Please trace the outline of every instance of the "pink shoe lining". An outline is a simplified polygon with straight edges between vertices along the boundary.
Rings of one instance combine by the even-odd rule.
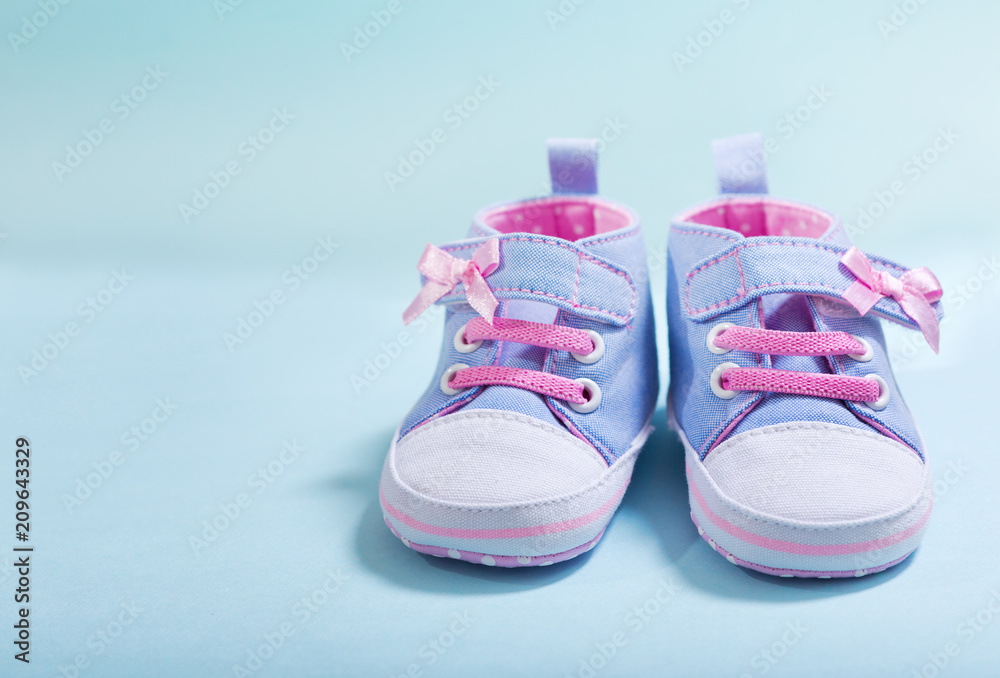
[[[694,211],[681,215],[678,220],[726,229],[739,233],[746,237],[771,236],[793,236],[817,238],[824,234],[834,222],[832,217],[819,210],[764,197],[728,198],[698,208]]]
[[[508,341],[559,350],[569,351],[580,354],[589,354],[595,350],[593,341],[586,331],[570,327],[505,318],[495,318],[492,325],[482,318],[475,318],[467,325],[465,333],[465,342],[470,343],[481,340],[489,340]]]
[[[720,333],[714,340],[715,345],[719,347],[772,355],[807,356],[865,354],[867,348],[847,333],[834,331],[822,332],[792,332],[734,326]]]
[[[464,368],[456,372],[449,383],[452,388],[463,389],[480,386],[499,385],[524,389],[576,404],[582,404],[588,402],[584,387],[575,381],[557,375],[526,369],[501,366],[481,366]]]
[[[572,241],[621,229],[629,225],[632,219],[628,213],[598,199],[581,197],[573,198],[545,198],[503,207],[487,213],[482,218],[487,225],[502,233],[529,233],[546,235]]]
[[[822,397],[861,402],[876,402],[880,395],[880,384],[872,379],[839,375],[791,371],[763,368],[747,368],[739,367],[728,370],[721,375],[721,384],[724,389],[740,391],[763,391]]]

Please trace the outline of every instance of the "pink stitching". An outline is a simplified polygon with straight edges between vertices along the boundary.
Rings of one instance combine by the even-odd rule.
[[[745,278],[744,271],[742,267],[741,257],[737,255],[736,260],[741,280],[741,287],[745,295],[746,289],[746,282]],[[739,251],[737,248],[737,254]]]
[[[832,240],[833,236],[842,230],[844,225],[842,221],[837,221],[834,229],[830,231],[827,235],[822,238],[821,237],[821,241],[828,241]]]
[[[613,241],[626,238],[633,237],[640,233],[640,229],[637,222],[634,228],[629,232],[620,235],[607,237],[596,240],[592,240],[585,242],[583,246],[589,247],[589,246]]]
[[[575,308],[580,308],[602,312],[619,319],[626,320],[626,321],[632,317],[631,308],[628,316],[621,315],[609,310],[598,307],[590,306],[578,303],[561,296],[540,291],[521,288],[491,288],[495,291],[504,291],[519,292],[539,295],[560,300],[565,301]]]
[[[711,432],[705,442],[698,451],[699,458],[703,460],[719,442],[728,429],[733,428],[758,404],[763,400],[764,394],[759,392],[731,417],[723,422]],[[751,324],[756,328],[763,328],[763,310],[759,300],[754,300],[749,303],[756,308],[756,315],[752,310],[748,311]],[[759,367],[763,366],[765,359],[770,366],[770,355],[753,354],[757,361]]]
[[[631,286],[632,284],[630,277],[626,271],[617,268],[598,259],[593,255],[587,254],[583,248],[573,247],[566,243],[559,242],[524,236],[517,237],[500,237],[500,241],[513,241],[530,242],[545,245],[552,245],[557,246],[583,256],[594,263],[609,270],[617,275],[624,276]],[[467,244],[469,245],[451,246],[447,245],[441,248],[447,251],[455,251],[461,249],[478,248],[482,243]]]
[[[741,239],[739,238],[722,234],[709,232],[696,229],[682,229],[673,225],[670,230],[682,235],[701,235],[709,237],[713,237],[726,240],[730,242],[737,242]]]
[[[576,272],[575,282],[574,289],[574,294],[573,298],[575,304],[579,296],[579,289],[580,273],[583,259],[582,254],[578,259],[578,266]]]
[[[765,395],[761,392],[757,392],[752,398],[730,418],[722,422],[715,430],[711,432],[706,440],[698,451],[699,456],[703,460],[707,453],[714,447],[713,440],[720,436],[724,429],[732,424],[737,417],[745,416],[749,409],[756,406],[762,400]],[[706,447],[710,448],[703,457],[701,454]]]
[[[456,251],[466,249],[474,248],[478,248],[483,243],[472,243],[474,244],[460,245],[446,245],[440,248],[446,251]]]
[[[632,312],[634,308],[634,296],[629,315],[621,315],[607,309],[578,303],[559,295],[523,288],[493,287],[492,290],[502,292],[506,291],[513,292],[519,292],[538,295],[567,302],[574,308],[597,311],[622,320],[627,322],[632,316]],[[460,293],[453,293],[440,298],[437,303],[449,303],[460,298]]]
[[[637,290],[627,271],[618,269],[588,254],[581,248],[575,248],[563,243],[529,237],[515,237],[511,238],[501,238],[502,241],[519,241],[536,243],[544,245],[555,245],[574,253],[579,256],[578,267],[582,264],[582,259],[586,258],[590,262],[606,269],[616,275],[623,277],[630,288],[632,295],[628,316],[624,316],[603,308],[580,304],[575,300],[571,300],[561,296],[538,291],[519,288],[491,288],[497,291],[513,291],[536,294],[565,301],[571,304],[575,308],[580,308],[602,312],[628,322],[634,314],[637,297]],[[465,245],[445,246],[441,249],[449,251],[479,247],[482,243],[475,243]]]
[[[739,256],[739,247],[730,252],[706,263],[701,267],[690,272],[687,276],[685,303],[689,314],[693,314],[701,312],[710,308],[726,305],[746,296],[746,288],[745,281]],[[691,280],[694,275],[702,270],[714,265],[731,256],[735,256],[741,279],[741,291],[735,296],[727,300],[718,303],[714,306],[696,311],[691,310],[690,300]]]
[[[741,276],[741,290],[733,297],[699,309],[692,309],[690,303],[690,290],[694,276],[706,269],[737,253],[742,249],[753,247],[802,247],[822,250],[834,254],[840,253],[833,246],[829,247],[812,243],[769,242],[770,243],[749,243],[737,245],[730,253],[722,255],[689,272],[687,276],[685,305],[689,314],[694,315],[725,306],[747,296],[755,290],[778,286],[791,285],[822,288],[838,293],[842,291],[823,283],[818,283],[791,281],[764,284],[747,288],[739,256],[736,257]],[[909,270],[875,258],[871,260],[873,264],[880,264],[888,268],[903,272]]]
[[[691,217],[714,207],[731,204],[749,205],[757,202],[771,204],[795,210],[802,215],[810,215],[817,211],[837,227],[820,242],[827,240],[844,227],[844,223],[838,220],[831,214],[821,209],[809,206],[800,206],[796,204],[769,198],[762,199],[744,199],[714,200],[706,202],[675,218],[676,222],[693,223],[698,226],[706,226],[686,221]],[[672,224],[671,230],[680,234],[691,235],[701,235],[718,238],[734,242],[738,242],[742,239],[688,227],[684,229]],[[806,244],[790,243],[748,243],[744,246],[790,245],[795,246],[815,246]],[[882,265],[904,273],[907,269],[885,261],[879,261]],[[873,258],[873,262],[878,260]]]
[[[778,282],[755,286],[749,289],[745,289],[743,293],[724,301],[698,309],[691,309],[687,299],[688,313],[694,315],[725,306],[743,297],[748,296],[751,291],[777,286],[792,285],[811,287],[819,287],[839,294],[840,290],[821,283],[797,282],[789,281],[787,282]],[[690,281],[688,286],[690,289]]]
[[[588,436],[578,429],[569,417],[568,412],[564,410],[562,405],[554,399],[547,397],[546,402],[549,406],[550,410],[555,409],[559,412],[560,418],[573,425],[573,428],[578,430],[580,436],[597,449],[603,455],[610,466],[613,462],[613,458],[609,449],[604,442],[598,436],[597,432],[589,432],[592,437]]]

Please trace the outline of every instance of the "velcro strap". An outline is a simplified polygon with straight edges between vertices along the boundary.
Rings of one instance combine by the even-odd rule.
[[[500,264],[485,279],[497,300],[520,299],[542,301],[576,314],[620,326],[628,325],[633,316],[637,297],[635,284],[626,270],[565,240],[545,236],[514,233],[498,236],[500,243]],[[444,245],[440,248],[457,258],[469,260],[486,239],[479,238]],[[464,284],[458,283],[453,290],[439,299],[437,303],[446,304],[465,301]]]
[[[737,243],[695,265],[688,273],[683,297],[688,316],[697,321],[704,321],[741,306],[766,294],[801,293],[841,300],[844,293],[858,279],[839,262],[848,248],[805,238],[762,238],[749,242]],[[918,327],[893,298],[887,296],[879,299],[870,312],[911,328]],[[899,279],[908,269],[882,257],[868,256],[873,269],[886,272]],[[940,320],[943,313],[938,301],[931,304]]]

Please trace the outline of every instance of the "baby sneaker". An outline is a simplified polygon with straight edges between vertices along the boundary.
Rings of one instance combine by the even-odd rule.
[[[408,323],[435,302],[445,308],[444,343],[430,385],[396,431],[380,479],[380,501],[386,524],[409,548],[427,554],[504,567],[548,565],[576,556],[596,545],[626,491],[637,456],[651,430],[649,423],[658,391],[653,315],[646,271],[646,251],[639,222],[633,211],[597,196],[597,141],[552,139],[548,144],[553,196],[488,207],[475,216],[466,240],[426,248],[419,262],[423,288],[403,316]]]
[[[893,377],[879,317],[920,331],[937,351],[941,288],[930,270],[907,268],[853,248],[841,222],[824,210],[768,197],[761,135],[746,135],[712,143],[722,196],[677,215],[669,233],[668,312],[670,362],[669,415],[684,444],[692,519],[709,545],[733,563],[772,575],[824,578],[858,576],[883,570],[905,559],[919,544],[932,509],[932,484],[921,436]]]

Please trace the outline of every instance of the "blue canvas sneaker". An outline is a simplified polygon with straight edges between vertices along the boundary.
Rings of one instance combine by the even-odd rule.
[[[928,269],[910,269],[853,248],[841,222],[825,211],[768,196],[761,135],[746,135],[713,143],[722,196],[685,211],[673,220],[669,237],[668,298],[670,377],[668,412],[684,444],[692,517],[704,539],[732,563],[779,576],[826,577],[858,576],[882,570],[906,558],[919,544],[932,508],[932,484],[921,436],[893,377],[879,317],[919,330],[937,351],[941,287]]]
[[[638,218],[631,210],[597,196],[597,142],[592,140],[552,140],[548,143],[553,196],[497,205],[478,212],[466,239],[425,250],[419,264],[423,288],[403,317],[408,322],[435,303],[445,306],[444,344],[429,387],[400,425],[387,456],[380,481],[380,502],[387,525],[407,546],[422,553],[504,567],[547,565],[573,557],[597,544],[627,488],[637,456],[651,430],[649,422],[658,394],[657,362],[644,242]]]

